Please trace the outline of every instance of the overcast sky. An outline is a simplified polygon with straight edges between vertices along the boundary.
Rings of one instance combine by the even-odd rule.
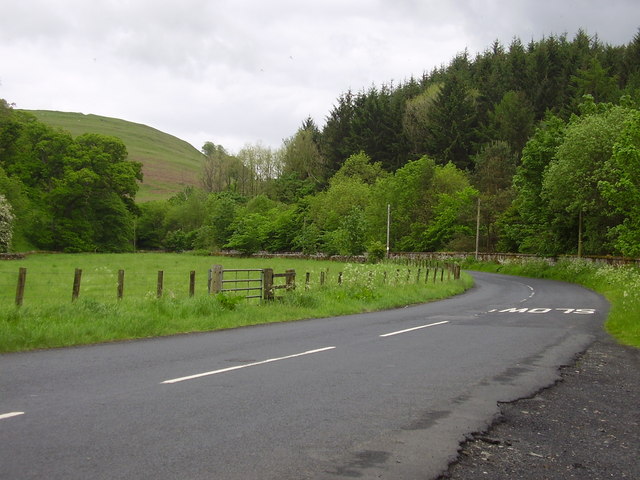
[[[356,91],[391,82],[397,83],[444,64],[466,48],[472,56],[487,49],[496,38],[507,47],[515,36],[526,42],[565,32],[571,40],[580,27],[607,44],[628,44],[640,28],[640,0],[315,0],[3,0],[0,16],[0,96],[18,108],[56,110],[98,114],[143,123],[181,138],[200,149],[206,140],[222,145],[234,154],[247,143],[279,148],[283,139],[293,135],[306,117],[311,116],[320,128],[339,95],[349,89]]]

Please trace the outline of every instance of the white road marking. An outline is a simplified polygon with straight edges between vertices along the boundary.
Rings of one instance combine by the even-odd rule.
[[[337,348],[334,346],[330,347],[327,347],[308,351],[296,354],[281,357],[273,358],[262,361],[241,365],[226,368],[192,375],[169,380],[161,382],[163,384],[171,384],[198,378],[227,372],[250,367],[261,365],[278,361],[323,352]]]
[[[559,307],[555,308],[551,307],[537,307],[533,308],[525,307],[520,308],[516,307],[512,307],[500,310],[494,308],[486,313],[521,313],[544,314],[552,312],[561,312],[564,314],[569,314],[590,315],[596,313],[596,309],[586,308],[577,308]]]
[[[0,414],[0,420],[9,418],[21,415],[22,415],[26,412],[9,412],[11,413]]]
[[[527,298],[520,300],[520,303],[524,302],[530,299],[535,295],[535,291],[533,287],[527,284],[525,284],[531,291],[531,293]]]
[[[403,330],[392,332],[385,334],[380,335],[380,337],[387,337],[396,335],[413,331],[425,328],[444,324],[449,323],[449,321],[442,321],[440,322],[434,323],[415,327]]]

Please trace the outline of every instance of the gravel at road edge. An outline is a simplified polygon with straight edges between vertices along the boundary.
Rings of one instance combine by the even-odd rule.
[[[640,479],[640,349],[622,346],[610,338],[600,338],[576,359],[575,363],[560,370],[561,380],[554,385],[539,392],[531,398],[500,404],[500,413],[488,431],[474,434],[462,444],[458,460],[437,480],[475,480],[484,478],[493,480],[616,479]]]

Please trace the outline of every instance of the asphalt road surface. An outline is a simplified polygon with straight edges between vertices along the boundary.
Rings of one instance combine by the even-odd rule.
[[[466,433],[484,430],[497,412],[497,403],[528,396],[558,379],[558,370],[599,336],[608,306],[603,297],[573,284],[473,272],[477,285],[465,294],[439,302],[382,312],[146,340],[0,356],[0,479],[262,479],[432,479],[448,467]]]

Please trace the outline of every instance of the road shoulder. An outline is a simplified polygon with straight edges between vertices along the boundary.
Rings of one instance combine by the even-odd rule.
[[[561,380],[554,385],[537,393],[533,397],[499,405],[501,413],[488,431],[474,434],[462,445],[458,460],[438,479],[465,480],[488,478],[494,480],[592,478],[640,478],[640,405],[640,350],[619,345],[611,337],[597,340],[570,365],[561,369]]]

